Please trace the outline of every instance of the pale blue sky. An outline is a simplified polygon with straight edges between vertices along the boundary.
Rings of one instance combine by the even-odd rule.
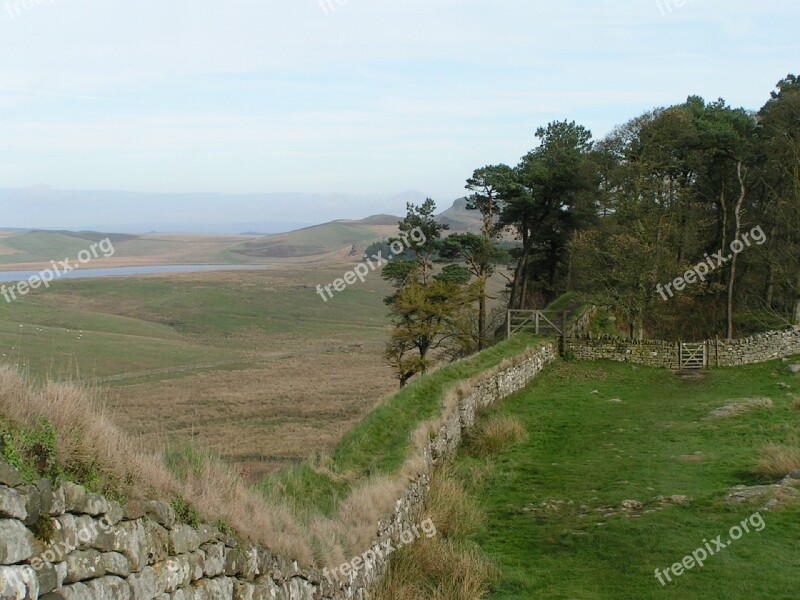
[[[463,193],[464,181],[476,167],[497,162],[515,163],[534,143],[535,127],[556,119],[576,119],[600,137],[617,125],[655,106],[680,102],[692,93],[757,110],[764,103],[775,83],[789,72],[800,72],[800,4],[795,0],[686,0],[681,7],[666,0],[587,0],[333,0],[326,10],[315,0],[135,0],[24,0],[0,1],[0,188],[48,185],[55,188],[160,192],[395,194],[411,188],[435,197],[442,207]],[[299,206],[282,218],[306,223],[315,206]],[[219,206],[219,218],[246,222],[247,215],[230,215],[232,206]]]

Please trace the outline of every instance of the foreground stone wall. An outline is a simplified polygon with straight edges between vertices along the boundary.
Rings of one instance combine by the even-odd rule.
[[[634,341],[616,337],[604,336],[598,338],[578,337],[567,339],[566,348],[574,357],[584,360],[609,360],[637,363],[659,368],[679,368],[679,343],[654,340]],[[745,338],[733,340],[706,340],[708,366],[734,366],[759,363],[782,358],[800,353],[800,328],[796,327],[786,330],[763,333]]]
[[[274,599],[313,600],[366,599],[385,573],[388,561],[378,553],[345,583],[334,586],[319,570],[302,569],[293,561],[274,555],[266,548],[243,544],[207,524],[194,527],[179,522],[171,505],[156,501],[131,501],[123,506],[69,482],[55,488],[46,480],[26,485],[17,471],[0,462],[0,600],[20,600],[42,598],[46,600],[258,600]],[[559,354],[557,342],[540,343],[532,356],[489,377],[480,379],[424,450],[426,472],[408,486],[396,504],[394,513],[379,525],[374,548],[385,547],[387,540],[397,542],[401,534],[417,524],[428,491],[430,470],[436,462],[456,452],[466,430],[473,426],[478,410],[523,388]],[[52,534],[46,544],[42,539],[48,529]]]

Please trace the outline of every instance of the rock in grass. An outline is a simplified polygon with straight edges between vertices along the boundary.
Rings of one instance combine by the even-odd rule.
[[[725,405],[710,412],[707,418],[712,419],[720,419],[738,416],[747,412],[755,408],[773,408],[773,401],[769,398],[746,398],[732,401]]]

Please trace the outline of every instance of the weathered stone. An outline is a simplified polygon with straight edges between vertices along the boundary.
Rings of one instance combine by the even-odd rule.
[[[204,576],[205,554],[202,550],[199,550],[187,555],[190,581],[195,581],[202,578]]]
[[[22,484],[23,483],[23,479],[20,473],[15,468],[8,464],[0,461],[0,484],[13,488]]]
[[[255,547],[251,547],[244,550],[242,565],[239,571],[240,577],[251,582],[259,574],[258,559],[258,554]]]
[[[25,566],[0,567],[0,599],[7,600],[36,600],[40,594],[39,583],[35,572],[30,566],[24,565]]]
[[[172,506],[164,502],[152,501],[146,501],[145,504],[146,515],[155,521],[160,525],[168,529],[172,529],[176,522],[176,515]]]
[[[66,578],[67,574],[67,566],[66,562],[60,562],[52,565],[55,571],[56,577],[56,589],[62,587]]]
[[[157,596],[163,593],[164,589],[159,589],[159,584],[157,575],[155,571],[152,567],[146,567],[139,573],[133,573],[127,578],[127,582],[131,590],[131,600],[152,600]]]
[[[199,541],[200,545],[216,540],[220,532],[216,529],[208,525],[202,523],[197,526],[196,531]]]
[[[254,600],[256,588],[252,584],[236,580],[234,582],[234,591],[233,600]]]
[[[800,364],[790,364],[789,366],[788,364],[788,369],[790,372],[795,374],[800,373]]]
[[[225,571],[225,551],[226,547],[221,543],[205,544],[202,548],[205,558],[203,567],[204,573],[207,577],[216,577],[222,575]]]
[[[39,493],[40,503],[40,513],[47,516],[53,516],[52,511],[54,498],[53,497],[53,492],[54,492],[52,483],[46,479],[40,479],[36,484],[36,488]]]
[[[193,585],[196,594],[195,598],[206,600],[207,599],[211,600],[232,598],[233,592],[233,580],[226,577],[220,577],[213,579],[205,579],[200,581]]]
[[[191,597],[186,593],[185,589],[179,589],[174,592],[168,596],[168,600],[191,600]]]
[[[142,520],[122,522],[109,531],[100,531],[94,544],[95,548],[103,552],[119,552],[129,560],[131,571],[139,571],[148,564],[148,553],[147,538]]]
[[[254,600],[273,600],[279,596],[281,588],[271,577],[261,577],[256,583],[256,588],[254,594]],[[332,587],[328,586],[327,590],[323,585],[322,590],[323,597],[327,598],[333,596],[334,592]]]
[[[0,517],[16,519],[21,521],[26,519],[28,514],[26,507],[26,497],[18,491],[0,484]]]
[[[40,600],[85,600],[94,599],[90,589],[84,583],[77,583],[72,585],[62,587],[44,596],[42,596]]]
[[[52,504],[50,512],[50,516],[58,516],[63,515],[66,511],[66,500],[63,485],[61,485],[53,490]]]
[[[94,545],[99,536],[101,529],[98,522],[86,513],[75,518],[75,525],[76,529],[74,538],[82,549],[89,549]]]
[[[66,510],[70,512],[76,512],[76,508],[84,502],[86,495],[85,489],[81,486],[67,481],[62,484],[62,488],[65,496]]]
[[[66,559],[68,574],[65,583],[70,584],[84,581],[104,576],[106,573],[101,561],[100,553],[95,550],[87,550],[85,551],[77,551],[70,554]]]
[[[179,552],[171,552],[170,536],[170,532],[156,522],[145,519],[143,523],[145,534],[145,538],[147,561],[149,565],[163,561],[171,554],[179,554]]]
[[[39,583],[39,594],[48,594],[61,585],[61,583],[58,578],[58,573],[55,567],[49,563],[41,562],[43,563],[34,562],[32,566],[33,566],[36,573],[36,579]],[[2,598],[3,594],[0,594],[0,598]]]
[[[110,501],[108,504],[108,510],[104,513],[107,519],[111,524],[111,525],[115,525],[121,521],[124,517],[124,511],[122,507],[118,502],[114,501]]]
[[[107,574],[125,578],[129,576],[131,572],[129,560],[123,555],[117,552],[109,552],[107,553],[103,553],[100,558],[101,564]]]
[[[91,591],[93,600],[130,600],[132,595],[130,586],[122,578],[111,576],[106,576],[86,583],[86,587]]]
[[[0,546],[0,565],[12,565],[23,561],[33,556],[35,549],[35,542],[33,534],[26,528],[21,521],[13,520],[0,520],[0,539],[3,543]]]
[[[196,551],[200,546],[200,540],[196,531],[190,525],[178,525],[169,534],[169,552],[174,555],[188,553]]]
[[[123,510],[125,520],[137,520],[143,518],[146,514],[146,508],[145,501],[140,499],[132,499],[127,502]]]
[[[34,526],[38,521],[41,511],[41,494],[35,485],[27,485],[18,487],[17,491],[21,492],[24,496],[26,504],[26,510],[27,516],[23,521],[29,528]]]
[[[229,577],[234,576],[240,572],[245,562],[244,554],[240,550],[233,548],[226,548],[225,553],[225,575]]]
[[[57,554],[50,562],[60,562],[70,552],[78,547],[76,520],[74,516],[68,513],[53,519],[53,530],[48,549],[51,552]]]
[[[110,502],[100,495],[95,493],[89,494],[87,493],[73,505],[71,509],[73,512],[93,516],[98,516],[106,514],[111,510]]]
[[[173,592],[179,588],[190,584],[190,572],[188,556],[184,556],[172,557],[164,561],[153,566],[157,576],[159,588],[169,593]]]

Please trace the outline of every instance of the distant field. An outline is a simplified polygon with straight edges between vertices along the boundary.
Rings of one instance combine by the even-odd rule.
[[[254,477],[288,463],[300,461],[316,451],[329,450],[380,398],[397,386],[381,354],[386,335],[385,283],[377,275],[323,303],[315,288],[342,275],[341,267],[243,272],[222,272],[89,280],[63,280],[0,308],[0,360],[27,370],[34,379],[100,380],[103,387],[110,386],[109,410],[119,424],[153,445],[181,445],[190,439],[214,449]]]
[[[488,516],[475,540],[502,570],[490,598],[524,600],[535,598],[575,600],[796,598],[800,551],[800,494],[780,493],[778,506],[770,511],[762,509],[774,492],[740,505],[724,501],[734,486],[773,483],[776,479],[755,474],[760,450],[772,442],[798,447],[800,375],[792,375],[780,362],[730,369],[713,370],[704,377],[683,379],[668,371],[614,363],[560,363],[546,370],[525,390],[496,405],[484,418],[507,417],[519,420],[528,432],[528,440],[488,460],[469,443],[461,450],[456,473]],[[751,531],[706,561],[664,586],[655,578],[655,569],[667,569],[719,534],[728,541],[730,528],[759,511],[764,518],[763,532]],[[770,398],[773,408],[754,407],[725,418],[709,418],[714,409],[748,398]],[[672,503],[657,500],[678,495],[687,499]]]
[[[279,236],[260,238],[199,236],[111,235],[117,254],[86,266],[102,267],[166,264],[215,264],[270,263],[271,270],[194,273],[101,279],[61,280],[8,304],[0,298],[0,361],[18,366],[36,380],[47,378],[84,382],[110,389],[108,407],[116,422],[154,447],[179,446],[191,440],[220,453],[254,478],[288,464],[298,463],[316,452],[331,452],[343,435],[359,422],[397,383],[382,356],[388,333],[387,310],[382,300],[390,291],[377,272],[325,303],[316,293],[316,285],[331,283],[359,260],[353,249],[393,233],[395,217],[384,216],[357,222],[342,221]],[[72,258],[106,235],[97,233],[35,232],[0,236],[0,264],[8,269],[39,268],[52,259]],[[490,288],[499,292],[504,282],[498,276]]]
[[[339,262],[359,259],[363,251],[370,243],[389,237],[397,231],[396,221],[374,219],[362,221],[339,221],[280,235],[266,236],[226,236],[165,234],[131,235],[109,234],[115,250],[114,256],[94,261],[86,267],[107,267],[175,264],[250,264]],[[10,269],[41,268],[52,260],[75,259],[79,253],[107,235],[94,232],[70,232],[35,231],[21,234],[0,234],[0,265]]]

